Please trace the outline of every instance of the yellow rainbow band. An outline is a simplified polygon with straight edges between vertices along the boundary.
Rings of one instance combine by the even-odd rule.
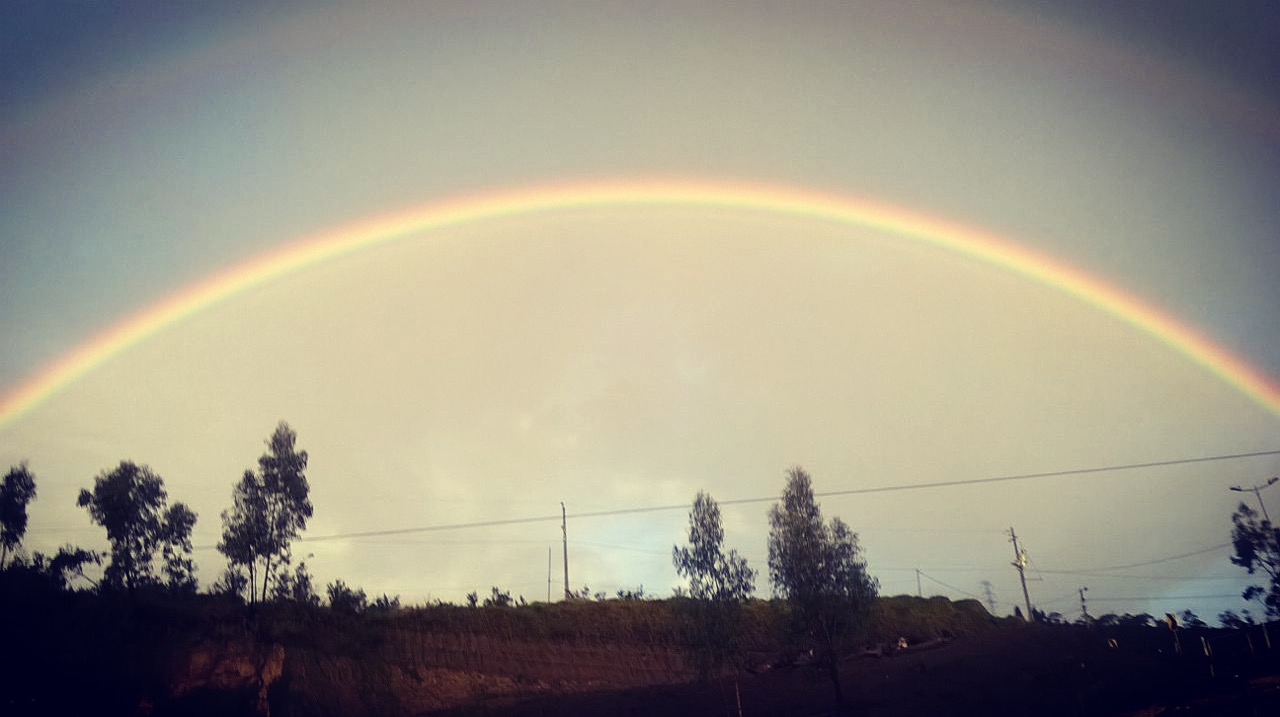
[[[1280,387],[1266,375],[1165,313],[1120,290],[1062,262],[989,233],[878,202],[812,190],[741,182],[689,180],[622,180],[534,186],[444,200],[350,224],[305,237],[198,282],[134,314],[66,354],[0,400],[0,428],[4,428],[100,364],[155,333],[244,290],[305,268],[403,237],[489,219],[578,208],[655,206],[724,208],[777,213],[865,228],[940,247],[1018,274],[1084,301],[1159,339],[1280,416]]]

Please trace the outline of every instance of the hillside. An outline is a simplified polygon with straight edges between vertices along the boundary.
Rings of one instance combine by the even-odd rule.
[[[46,592],[8,582],[0,596],[6,640],[2,669],[4,714],[94,713],[124,715],[257,714],[313,716],[406,715],[643,714],[702,715],[734,712],[740,695],[744,715],[818,714],[831,710],[831,683],[782,637],[783,605],[758,600],[747,607],[745,625],[749,669],[737,679],[696,680],[684,646],[685,614],[681,600],[574,602],[497,608],[432,607],[343,615],[324,608],[282,604],[253,608],[219,598]],[[1209,680],[1203,655],[1172,656],[1171,633],[1151,627],[1125,631],[1039,626],[989,616],[978,602],[899,597],[879,599],[864,640],[868,649],[842,665],[846,691],[857,714],[982,714],[1113,715],[1161,705],[1217,698],[1223,706],[1277,703],[1259,687],[1249,702],[1225,699],[1248,692],[1248,677],[1267,673],[1274,663],[1242,657],[1241,632],[1204,631],[1219,652],[1217,678]],[[1200,635],[1184,634],[1183,641],[1198,644]],[[909,643],[905,650],[892,649],[901,637]]]

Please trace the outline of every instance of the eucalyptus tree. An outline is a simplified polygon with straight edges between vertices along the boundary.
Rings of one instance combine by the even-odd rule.
[[[9,553],[20,546],[26,531],[28,520],[27,505],[36,497],[35,478],[24,462],[10,468],[0,485],[0,569],[4,569]]]
[[[844,700],[838,667],[841,660],[866,623],[878,593],[878,581],[869,575],[857,535],[839,517],[826,522],[816,501],[810,476],[799,466],[788,471],[780,502],[773,505],[769,511],[768,566],[774,592],[791,604],[793,620],[791,626],[794,637],[810,645],[817,659],[827,670],[834,687],[838,711],[844,712]]]
[[[266,442],[268,449],[258,460],[258,471],[246,470],[233,490],[233,506],[222,513],[223,535],[217,547],[227,558],[233,570],[245,569],[248,573],[247,585],[251,603],[270,595],[272,584],[285,578],[292,557],[291,546],[313,514],[306,474],[309,453],[296,447],[297,433],[282,420]]]
[[[688,547],[673,546],[672,557],[677,573],[689,580],[689,628],[687,637],[693,662],[702,677],[709,678],[729,667],[733,670],[735,695],[739,694],[737,676],[743,666],[744,646],[742,604],[749,599],[754,589],[755,571],[748,566],[747,560],[732,549],[726,554],[723,547],[724,532],[719,505],[707,492],[698,491],[689,515]],[[737,703],[741,712],[740,696]]]
[[[1280,530],[1265,515],[1261,516],[1242,502],[1232,517],[1232,542],[1235,553],[1230,559],[1232,563],[1245,568],[1250,575],[1261,573],[1265,580],[1265,585],[1250,585],[1242,595],[1247,600],[1260,600],[1264,606],[1267,616],[1273,618],[1280,617]]]
[[[103,586],[122,587],[132,591],[141,586],[158,583],[153,566],[156,552],[162,549],[165,560],[164,570],[170,587],[194,590],[195,582],[190,538],[197,516],[187,505],[177,502],[168,507],[163,479],[147,466],[123,460],[117,467],[96,477],[93,490],[81,489],[76,503],[87,510],[92,521],[105,528],[110,546],[110,561],[104,573]]]

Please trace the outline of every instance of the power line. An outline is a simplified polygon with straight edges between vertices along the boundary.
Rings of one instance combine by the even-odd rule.
[[[1176,601],[1198,599],[1207,599],[1240,598],[1240,593],[1234,593],[1230,594],[1206,595],[1170,595],[1148,596],[1103,597],[1090,596],[1089,600],[1098,602],[1111,601],[1140,601],[1155,600]]]
[[[1078,595],[1077,590],[1072,590],[1071,592],[1046,600],[1037,601],[1037,604],[1042,605],[1051,605],[1067,599],[1074,598]]]
[[[919,575],[925,577],[938,584],[965,595],[971,597],[982,600],[982,597],[949,584],[940,580],[921,571],[917,571]]]
[[[1215,580],[1222,581],[1247,579],[1247,575],[1243,574],[1227,576],[1157,576],[1078,571],[1054,570],[1044,570],[1043,573],[1052,574],[1084,576],[1108,579],[1112,578],[1123,579],[1156,580],[1170,580],[1174,581],[1197,580]]]
[[[1140,562],[1121,565],[1098,568],[1086,569],[1091,572],[1098,572],[1114,570],[1120,570],[1157,564],[1196,556],[1220,550],[1231,546],[1231,543],[1224,543],[1189,552],[1157,559]],[[1045,572],[1058,572],[1069,573],[1072,571],[1042,571]]]
[[[1082,475],[1258,457],[1280,455],[1280,449],[1273,450],[1116,465],[1057,471],[1017,474],[983,478],[883,486],[814,493],[815,497],[832,497],[974,485],[979,484]],[[380,530],[298,537],[298,542],[315,542],[353,538],[380,537],[418,533],[515,525],[554,521],[564,516],[544,515],[538,516]],[[607,517],[689,509],[689,503],[670,505],[647,506],[583,512],[574,514],[575,519]],[[717,501],[722,506],[761,503],[777,501],[778,495]],[[1155,563],[1140,563],[1101,570],[1117,569]],[[214,545],[200,545],[194,549],[212,549]],[[1207,552],[1230,544],[1224,544],[1200,552]],[[1175,556],[1165,560],[1187,557],[1194,554]]]
[[[1145,469],[1149,468],[1276,455],[1280,455],[1280,449],[1248,453],[1229,454],[1203,457],[1107,466],[1060,471],[1020,474],[984,478],[868,488],[819,493],[814,496],[834,496],[958,486],[1054,477],[1072,476],[1116,471]]]

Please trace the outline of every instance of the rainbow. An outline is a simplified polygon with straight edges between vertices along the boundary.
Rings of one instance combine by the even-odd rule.
[[[1167,314],[1125,292],[1064,263],[996,235],[876,201],[806,189],[731,181],[685,180],[624,180],[542,185],[441,200],[323,231],[297,240],[201,280],[128,317],[58,359],[0,399],[0,428],[6,427],[96,367],[156,333],[245,290],[316,265],[406,237],[497,218],[585,208],[665,206],[718,208],[783,214],[872,230],[945,249],[1014,273],[1079,299],[1157,338],[1275,414],[1280,415],[1280,384]]]

